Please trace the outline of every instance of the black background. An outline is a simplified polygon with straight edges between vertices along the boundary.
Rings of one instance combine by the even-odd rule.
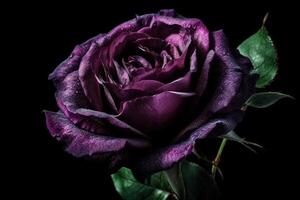
[[[266,12],[270,12],[267,27],[276,45],[279,56],[279,73],[272,85],[267,87],[267,91],[280,91],[294,96],[297,100],[284,100],[269,108],[261,110],[257,109],[249,109],[242,123],[238,125],[237,132],[251,141],[257,142],[265,147],[255,155],[237,144],[231,143],[226,147],[223,155],[221,165],[225,178],[220,184],[224,199],[272,199],[276,198],[293,199],[299,187],[296,166],[299,156],[297,136],[299,132],[297,128],[298,124],[298,105],[299,95],[297,74],[299,66],[296,61],[296,31],[298,24],[296,19],[297,9],[287,1],[282,6],[269,2],[256,2],[252,1],[236,3],[209,1],[193,1],[189,0],[175,1],[126,1],[118,2],[113,0],[103,3],[82,2],[56,3],[36,3],[16,4],[12,6],[13,11],[7,15],[9,28],[16,44],[11,46],[13,50],[13,57],[9,66],[12,71],[13,76],[3,77],[9,79],[10,90],[7,95],[14,105],[17,111],[10,111],[6,118],[9,122],[9,130],[7,134],[15,137],[9,142],[8,155],[8,184],[12,190],[11,195],[19,195],[42,199],[53,197],[57,199],[64,197],[68,199],[79,197],[86,199],[118,199],[106,170],[104,166],[96,162],[73,158],[63,151],[63,146],[50,137],[45,126],[44,116],[42,110],[58,110],[54,98],[54,88],[51,82],[47,80],[48,74],[53,71],[55,67],[69,55],[75,45],[83,42],[99,33],[107,32],[112,28],[122,22],[133,18],[137,14],[152,13],[164,8],[174,8],[179,13],[187,17],[201,18],[210,30],[224,29],[232,47],[236,47],[241,42],[259,29],[262,19]],[[213,146],[211,151],[216,151],[217,147]]]

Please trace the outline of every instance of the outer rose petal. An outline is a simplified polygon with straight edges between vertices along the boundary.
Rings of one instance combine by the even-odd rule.
[[[216,54],[221,61],[224,65],[224,73],[215,95],[211,101],[211,103],[208,109],[213,113],[226,110],[228,112],[232,111],[236,109],[239,109],[249,96],[243,97],[239,96],[239,93],[243,92],[243,90],[249,90],[253,91],[256,85],[252,82],[245,83],[248,85],[248,88],[242,88],[243,82],[247,75],[248,76],[251,65],[247,65],[238,63],[236,58],[234,54],[230,51],[228,43],[226,38],[222,30],[218,31],[212,33],[215,41],[215,50]],[[235,101],[239,101],[239,104],[233,103]],[[238,96],[241,99],[237,99]]]
[[[236,97],[237,100],[234,102],[239,105],[242,103],[243,104],[251,95],[255,93],[255,88],[256,82],[259,76],[258,74],[250,74],[250,72],[252,68],[253,67],[249,58],[245,57],[241,55],[237,51],[236,59],[238,63],[242,66],[244,66],[242,70],[245,75],[240,90],[241,91]]]
[[[82,58],[88,50],[93,41],[94,41],[104,36],[102,35],[104,34],[100,34],[95,37],[90,39],[82,44],[76,46],[69,57],[58,66],[56,68],[49,76],[49,79],[54,81],[56,83],[62,82],[64,78],[70,73],[74,71],[78,70],[79,66],[80,63]]]
[[[127,33],[132,32],[141,32],[138,30],[148,26],[149,26],[154,16],[175,16],[177,15],[174,10],[162,10],[157,14],[148,14],[140,16],[137,16],[136,18],[123,23],[117,26],[108,33],[105,36],[105,37],[98,38],[96,41],[99,45],[104,46],[109,44],[114,39],[120,36],[122,33],[127,32]]]
[[[139,160],[132,168],[137,174],[142,176],[146,174],[152,173],[169,168],[174,164],[185,158],[190,154],[191,154],[197,140],[205,138],[209,136],[223,134],[235,128],[236,122],[241,120],[241,116],[242,112],[238,111],[239,112],[232,113],[227,115],[222,118],[212,120],[203,125],[191,133],[189,137],[179,143],[174,144],[168,147],[162,148],[150,153]]]
[[[137,30],[150,25],[151,22],[153,17],[156,16],[175,17],[177,17],[178,16],[176,12],[172,9],[164,9],[166,10],[161,10],[156,14],[147,14],[139,16],[138,16],[134,19],[130,20],[119,25],[110,31],[107,35],[108,37],[98,40],[98,42],[103,43],[101,42],[107,43],[110,38],[114,38],[118,36],[120,33],[125,32],[133,32],[137,31]]]
[[[208,105],[204,109],[204,111],[183,130],[178,134],[181,136],[192,130],[194,130],[199,127],[213,115],[219,115],[223,113],[228,113],[233,112],[240,109],[242,105],[246,100],[250,94],[254,91],[256,78],[248,75],[250,65],[240,65],[235,58],[236,58],[232,53],[229,48],[229,46],[225,37],[223,31],[217,31],[213,33],[215,54],[221,62],[220,67],[222,67],[222,73],[221,71],[220,81],[215,92],[213,96],[209,101]],[[244,96],[239,94],[246,94]]]
[[[78,71],[74,71],[66,76],[66,78],[58,85],[56,93],[56,100],[59,107],[62,112],[74,123],[83,128],[87,130],[95,133],[99,133],[99,134],[103,132],[103,129],[101,125],[97,122],[88,118],[84,118],[79,115],[74,113],[76,109],[83,108],[90,108],[91,106],[90,102],[88,100],[84,94],[83,90],[80,84],[80,82],[78,78]]]
[[[95,135],[88,132],[84,130],[78,128],[73,124],[61,113],[57,113],[53,112],[45,111],[46,119],[47,126],[49,130],[51,135],[56,138],[65,142],[66,146],[66,151],[76,157],[89,156],[94,156],[100,154],[109,153],[114,152],[115,153],[129,146],[136,148],[146,148],[150,144],[143,140],[136,139],[116,138],[112,137]]]
[[[202,21],[198,19],[188,18],[174,18],[162,16],[155,16],[153,18],[150,26],[158,26],[159,23],[163,23],[169,25],[178,25],[188,30],[193,30],[194,32],[194,36],[193,38],[199,50],[201,50],[201,53],[205,54],[208,52],[209,46],[209,31],[206,26],[202,23]],[[170,31],[169,34],[167,35],[170,35]]]
[[[97,44],[98,43],[92,43],[92,44],[89,50],[86,54],[82,59],[78,72],[79,74],[79,78],[84,92],[86,96],[89,100],[92,105],[93,105],[94,109],[102,111],[104,109],[100,91],[99,84],[96,79],[94,75],[98,74],[99,70],[98,68],[100,64],[99,53],[99,48]]]

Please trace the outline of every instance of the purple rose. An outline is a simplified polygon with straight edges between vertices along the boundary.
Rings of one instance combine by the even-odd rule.
[[[248,74],[252,68],[250,61],[235,50],[231,52],[223,31],[210,32],[200,19],[185,18],[176,14],[173,10],[163,10],[156,14],[149,14],[137,17],[118,26],[106,34],[101,34],[76,47],[68,58],[57,67],[49,77],[54,82],[57,89],[55,96],[60,111],[56,112],[45,111],[47,126],[52,136],[65,143],[67,152],[77,157],[91,157],[96,159],[109,161],[112,167],[128,166],[137,172],[150,173],[168,168],[189,155],[199,139],[225,134],[234,128],[241,119],[243,112],[241,108],[249,96],[254,92],[256,76]]]

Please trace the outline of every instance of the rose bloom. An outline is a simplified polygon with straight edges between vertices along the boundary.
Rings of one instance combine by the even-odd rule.
[[[168,168],[191,154],[198,140],[222,135],[232,130],[241,119],[243,114],[241,108],[249,96],[254,92],[257,76],[249,74],[252,66],[248,59],[239,54],[237,50],[231,50],[222,30],[210,32],[201,20],[179,16],[172,10],[163,10],[158,13],[139,16],[116,27],[107,34],[101,34],[75,47],[70,56],[63,62],[49,75],[49,79],[53,81],[57,89],[55,95],[59,111],[55,112],[45,111],[47,126],[51,135],[57,139],[63,141],[66,146],[66,151],[77,157],[88,157],[108,162],[114,170],[122,166],[128,166],[137,173],[147,174]]]

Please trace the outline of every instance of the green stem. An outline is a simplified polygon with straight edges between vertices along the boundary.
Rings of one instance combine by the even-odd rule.
[[[170,169],[164,171],[164,172],[171,187],[174,192],[180,200],[185,200],[186,193],[185,188],[184,182],[181,169],[181,163],[177,163]]]
[[[217,171],[217,167],[220,161],[222,153],[227,142],[227,140],[225,137],[222,141],[216,156],[213,162],[212,168],[211,172],[213,177],[215,177]]]

